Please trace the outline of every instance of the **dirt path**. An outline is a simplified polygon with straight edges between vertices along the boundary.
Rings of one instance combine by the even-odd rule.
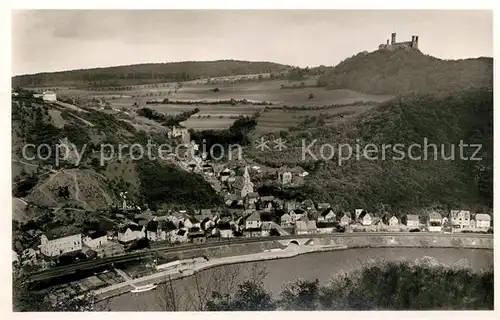
[[[70,115],[86,124],[87,126],[94,127],[94,124],[82,118],[71,113],[67,113]]]

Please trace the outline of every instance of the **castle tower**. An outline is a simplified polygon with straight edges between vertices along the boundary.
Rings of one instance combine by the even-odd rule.
[[[392,33],[391,36],[391,43],[393,46],[396,42],[396,33]]]

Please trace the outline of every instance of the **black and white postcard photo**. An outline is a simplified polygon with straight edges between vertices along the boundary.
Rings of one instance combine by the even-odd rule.
[[[475,311],[494,314],[493,105],[493,10],[262,9],[258,10],[139,9],[11,9],[11,88],[5,88],[11,147],[7,162],[12,190],[5,203],[11,200],[11,241],[6,254],[12,253],[12,312],[99,311],[158,312],[265,311]]]

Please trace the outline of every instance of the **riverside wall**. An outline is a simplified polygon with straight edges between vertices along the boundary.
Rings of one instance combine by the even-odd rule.
[[[494,244],[493,235],[489,235],[459,234],[455,235],[447,234],[429,234],[407,235],[370,235],[364,234],[359,236],[331,237],[330,238],[322,237],[313,237],[305,244],[316,245],[343,245],[349,248],[378,247],[403,247],[434,248],[459,248],[482,249],[493,249]]]
[[[308,253],[341,250],[347,250],[353,248],[413,247],[418,248],[444,248],[493,249],[493,235],[461,235],[431,234],[405,235],[350,235],[330,237],[310,237],[295,239],[277,240],[263,241],[258,243],[225,245],[215,248],[188,250],[181,254],[177,253],[177,257],[182,260],[200,257],[206,257],[208,261],[201,263],[197,263],[190,267],[189,273],[179,272],[175,270],[159,272],[150,275],[133,281],[135,285],[143,285],[161,282],[165,279],[165,275],[169,274],[170,279],[179,279],[200,271],[214,267],[223,265],[256,261],[290,258],[299,255]],[[95,292],[103,299],[123,294],[130,291],[130,286],[120,283],[110,287],[101,289]]]

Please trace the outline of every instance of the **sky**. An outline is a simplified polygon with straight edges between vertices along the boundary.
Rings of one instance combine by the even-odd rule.
[[[12,75],[132,64],[183,61],[202,61],[228,59],[256,61],[268,61],[303,67],[323,65],[331,66],[361,51],[374,51],[389,38],[392,31],[397,33],[397,41],[411,40],[412,35],[419,35],[419,48],[424,53],[444,59],[457,59],[484,56],[493,56],[493,11],[468,10],[464,11],[386,10],[347,11],[339,10],[285,10],[271,11],[243,10],[237,11],[165,10],[23,10],[12,12]]]

